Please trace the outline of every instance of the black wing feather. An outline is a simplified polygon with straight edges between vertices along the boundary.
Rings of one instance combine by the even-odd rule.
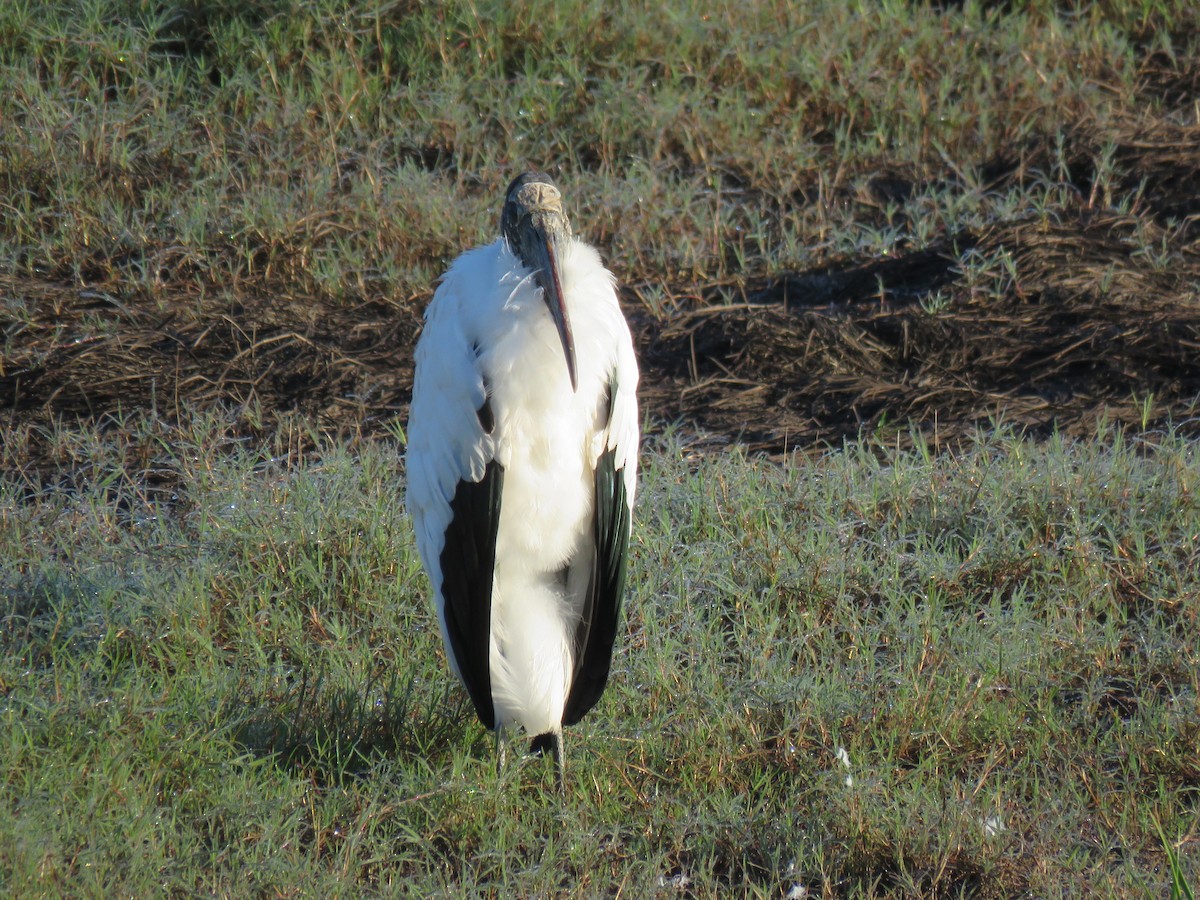
[[[594,570],[589,591],[575,636],[575,673],[564,710],[563,725],[574,725],[598,702],[605,689],[610,669],[612,652],[616,637],[624,589],[631,517],[624,477],[624,469],[615,468],[616,455],[613,449],[600,454],[595,473],[594,533],[595,545]]]
[[[490,681],[490,623],[497,531],[499,522],[504,470],[496,461],[490,461],[480,482],[460,481],[451,504],[452,520],[447,528],[440,558],[445,621],[452,652],[480,721],[490,730],[496,724]]]

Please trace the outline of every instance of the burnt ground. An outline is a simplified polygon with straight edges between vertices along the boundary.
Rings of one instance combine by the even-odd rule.
[[[1087,216],[1071,223],[1017,222],[962,236],[898,258],[791,275],[745,288],[745,304],[733,310],[698,309],[657,332],[642,353],[653,380],[646,393],[688,420],[764,451],[834,442],[865,432],[888,432],[905,444],[918,434],[930,442],[952,441],[1000,419],[1038,436],[1060,430],[1073,435],[1093,434],[1099,422],[1156,427],[1169,421],[1200,432],[1194,417],[1200,398],[1200,256],[1190,253],[1183,266],[1158,271],[1130,257],[1129,237],[1139,225],[1129,217]],[[1000,274],[1005,254],[1016,268],[1002,295],[972,287],[963,270],[976,261],[988,261]]]
[[[1099,204],[1092,161],[1115,137],[1072,132],[1074,202],[1049,214],[1035,213],[884,258],[834,260],[819,268],[733,284],[678,288],[671,316],[656,320],[629,287],[624,297],[641,359],[643,407],[656,424],[679,422],[707,443],[739,442],[758,452],[823,446],[864,433],[886,434],[890,440],[950,442],[998,418],[1034,433],[1090,434],[1101,420],[1136,428],[1170,423],[1200,433],[1200,128],[1160,121],[1131,127],[1114,142],[1119,185],[1133,201],[1123,214]],[[249,290],[236,296],[182,284],[151,296],[123,291],[118,279],[85,286],[0,273],[0,293],[24,300],[22,315],[4,314],[5,357],[0,362],[0,412],[5,429],[21,429],[33,457],[25,461],[30,473],[53,465],[53,442],[37,438],[55,421],[116,428],[130,413],[147,409],[169,424],[216,405],[242,410],[237,428],[260,437],[286,418],[304,417],[325,433],[368,438],[407,414],[413,346],[425,297],[348,302]],[[1051,140],[989,166],[987,191],[1017,188],[1047,169]],[[882,173],[861,187],[881,205],[918,187],[902,172]]]

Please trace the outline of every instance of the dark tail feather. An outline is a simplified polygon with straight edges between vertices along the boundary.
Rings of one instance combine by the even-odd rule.
[[[530,750],[531,754],[545,754],[548,750],[554,759],[557,788],[560,794],[565,797],[565,757],[561,729],[537,735],[531,741]]]
[[[555,750],[555,745],[556,741],[554,732],[546,732],[536,736],[531,740],[530,749],[531,754],[541,755]]]

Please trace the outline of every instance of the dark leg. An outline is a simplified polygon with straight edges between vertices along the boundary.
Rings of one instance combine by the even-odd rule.
[[[565,798],[565,752],[561,726],[552,732],[553,738],[552,751],[555,765],[557,786],[561,796]]]

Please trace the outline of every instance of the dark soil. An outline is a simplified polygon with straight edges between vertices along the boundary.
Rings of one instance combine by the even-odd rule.
[[[698,309],[655,331],[643,348],[643,362],[650,376],[645,395],[653,408],[765,451],[835,442],[865,432],[889,431],[904,444],[920,435],[935,443],[951,441],[1000,419],[1039,436],[1058,430],[1077,435],[1092,434],[1100,421],[1155,428],[1169,421],[1199,432],[1194,416],[1200,401],[1200,256],[1193,251],[1163,271],[1131,257],[1129,239],[1139,223],[1129,217],[1089,216],[1068,224],[1033,221],[1005,224],[980,235],[963,234],[938,246],[893,259],[843,265],[746,286],[739,307]],[[962,269],[964,259],[996,259],[1007,252],[1017,272],[1002,295],[973,289]]]
[[[882,259],[848,259],[766,280],[678,290],[695,298],[667,321],[652,318],[630,290],[624,298],[641,356],[643,407],[657,424],[679,422],[711,443],[738,442],[767,453],[824,446],[867,432],[898,440],[952,441],[1000,418],[1040,436],[1056,429],[1085,436],[1102,420],[1132,427],[1175,425],[1200,433],[1200,126],[1172,124],[1169,116],[1151,126],[1132,124],[1114,148],[1124,187],[1135,200],[1130,213],[1104,211],[1090,166],[1104,141],[1079,128],[1068,139],[1078,161],[1069,174],[1079,197],[1070,210],[1029,216]],[[147,409],[169,423],[216,404],[241,409],[246,432],[268,432],[285,417],[300,414],[324,432],[352,437],[375,435],[407,411],[413,346],[426,297],[361,303],[249,293],[232,301],[185,286],[151,297],[122,292],[119,284],[78,286],[0,274],[0,293],[24,300],[25,315],[0,321],[6,348],[0,363],[0,415],[6,429],[39,430],[59,421],[101,425]],[[1044,171],[1050,141],[987,167],[991,190],[1004,190]],[[914,188],[902,171],[870,180],[881,201]]]

